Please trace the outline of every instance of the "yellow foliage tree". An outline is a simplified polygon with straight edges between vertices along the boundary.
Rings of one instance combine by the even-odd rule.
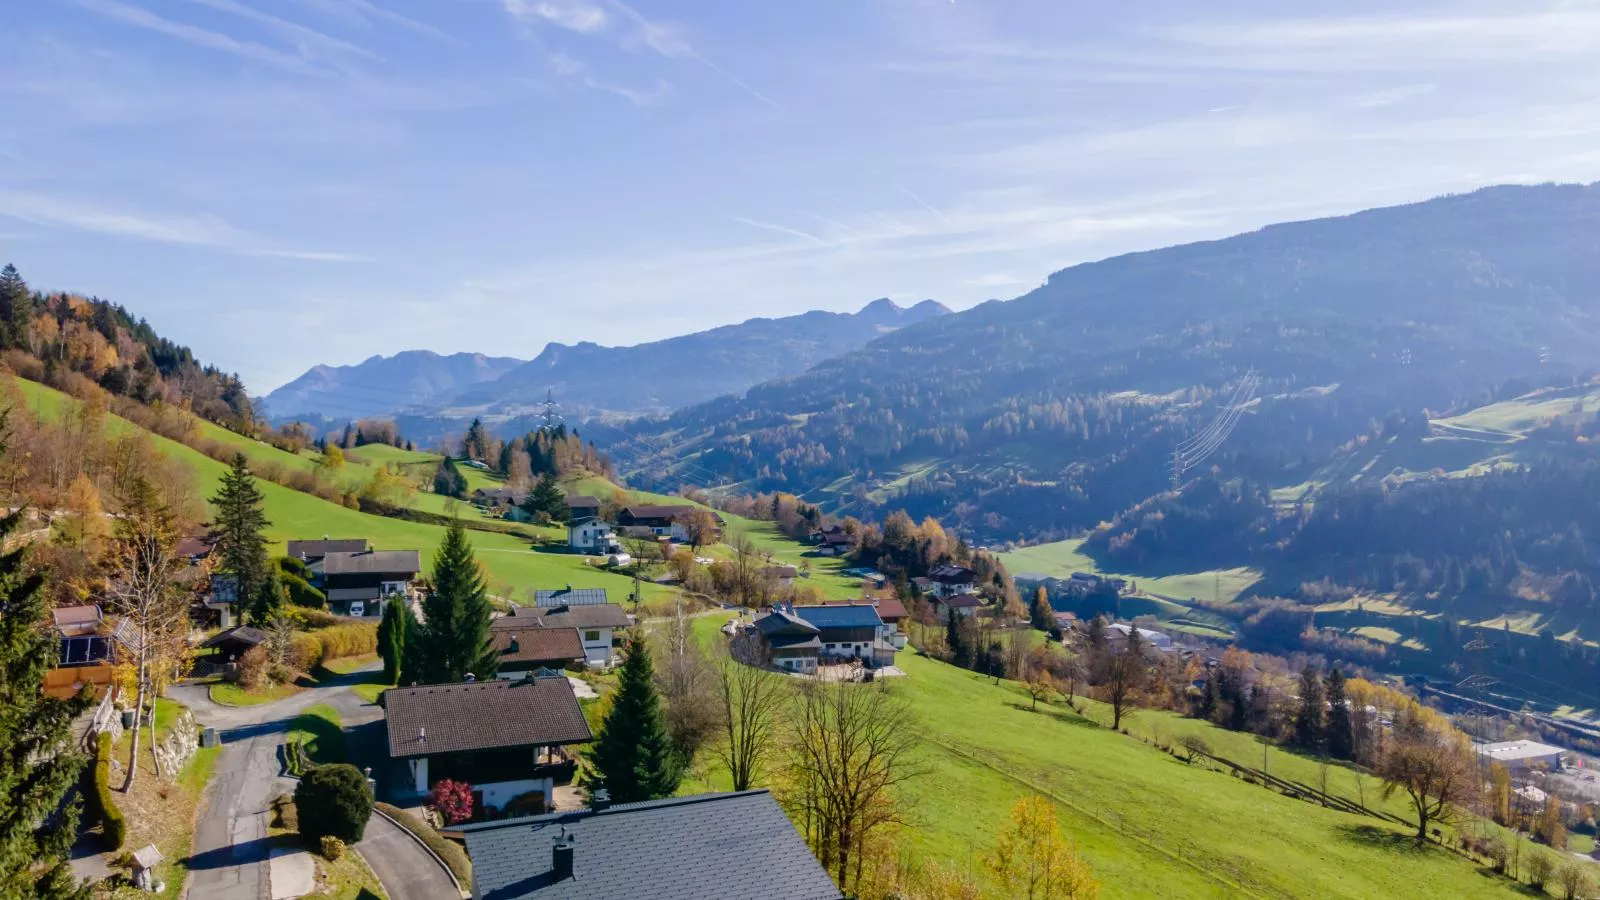
[[[66,502],[67,509],[73,514],[68,536],[75,546],[82,548],[93,555],[101,546],[109,533],[109,526],[103,510],[100,494],[94,483],[85,474],[79,474],[69,486]]]
[[[1099,885],[1087,863],[1081,859],[1073,843],[1062,835],[1054,808],[1046,798],[1036,795],[1022,797],[1012,808],[1010,828],[1001,834],[985,862],[997,879],[1007,890],[1006,896],[1031,900],[1093,900],[1098,897]]]

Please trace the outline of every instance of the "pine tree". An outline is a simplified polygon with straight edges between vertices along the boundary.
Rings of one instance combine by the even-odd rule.
[[[1219,703],[1219,694],[1218,677],[1215,671],[1209,671],[1205,680],[1204,688],[1199,701],[1198,710],[1199,717],[1208,720],[1214,719]]]
[[[480,679],[494,678],[498,670],[498,657],[490,647],[489,630],[491,611],[485,581],[463,526],[457,522],[452,524],[434,559],[432,574],[432,592],[424,603],[422,682],[427,683],[447,683],[463,681],[469,673]]]
[[[0,555],[0,894],[8,897],[85,898],[88,892],[77,889],[66,860],[77,829],[80,803],[62,803],[77,782],[85,762],[73,748],[71,722],[90,704],[86,694],[66,701],[43,695],[44,674],[56,662],[59,651],[55,638],[41,624],[49,610],[42,574],[29,571],[26,546]],[[0,540],[15,533],[23,522],[20,510],[0,520]]]
[[[400,686],[410,686],[423,683],[422,676],[426,668],[424,660],[424,651],[426,646],[423,628],[409,605],[401,604],[401,649],[399,670],[396,684]]]
[[[267,567],[266,575],[260,582],[255,594],[248,599],[247,620],[254,627],[263,628],[283,614],[288,604],[288,594],[282,578],[281,571],[277,566],[273,565]]]
[[[385,606],[382,618],[379,625],[377,637],[379,653],[383,661],[383,678],[385,684],[397,684],[400,677],[405,648],[407,604],[405,600],[396,598],[389,601]]]
[[[213,534],[219,570],[235,578],[239,603],[251,605],[252,610],[263,593],[263,585],[268,573],[267,542],[262,531],[270,524],[264,513],[264,498],[248,468],[246,458],[242,453],[235,456],[230,471],[223,476],[217,495],[210,499],[216,513]]]
[[[444,496],[459,498],[463,497],[466,491],[466,481],[453,459],[445,457],[435,474],[433,491],[437,494]]]
[[[565,498],[560,489],[554,474],[547,472],[541,476],[535,486],[524,500],[523,509],[531,516],[536,516],[541,512],[553,520],[561,521],[566,519],[568,509]]]
[[[1030,609],[1030,621],[1033,629],[1050,632],[1054,625],[1054,614],[1048,598],[1048,594],[1044,585],[1039,585],[1036,591],[1034,599]]]
[[[653,667],[646,643],[642,639],[630,642],[610,709],[603,722],[600,736],[594,744],[590,756],[602,784],[614,803],[640,802],[670,796],[676,791],[681,775],[666,728],[653,680]]]
[[[1355,745],[1351,712],[1346,694],[1344,677],[1338,668],[1334,668],[1326,680],[1326,698],[1329,706],[1325,726],[1325,742],[1327,754],[1338,759],[1354,759]]]
[[[1314,668],[1307,666],[1302,672],[1300,680],[1300,703],[1294,721],[1294,741],[1300,747],[1312,750],[1320,749],[1323,745],[1324,727],[1324,695],[1321,677]]]
[[[972,649],[962,622],[955,610],[950,608],[947,615],[946,632],[946,641],[952,664],[961,668],[968,668],[972,662]]]
[[[465,457],[482,462],[488,462],[491,449],[490,445],[491,440],[487,430],[479,419],[475,418],[470,425],[463,442],[462,452]]]

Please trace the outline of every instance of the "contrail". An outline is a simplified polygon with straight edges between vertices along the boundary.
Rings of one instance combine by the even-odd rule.
[[[827,242],[812,234],[796,229],[776,224],[763,222],[740,216],[728,215],[728,219],[757,228],[783,233],[808,240],[823,246],[830,246]]]
[[[934,207],[908,188],[902,185],[897,185],[898,189],[940,219],[946,225],[953,228],[954,224],[940,211]]]

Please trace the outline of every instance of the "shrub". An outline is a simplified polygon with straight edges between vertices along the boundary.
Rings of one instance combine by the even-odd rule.
[[[240,686],[247,690],[258,690],[266,684],[269,668],[269,659],[264,647],[256,646],[245,652],[238,661],[237,679]]]
[[[1592,890],[1593,882],[1588,873],[1580,864],[1571,859],[1561,864],[1556,873],[1557,880],[1562,889],[1563,900],[1573,900],[1586,895]]]
[[[1546,882],[1555,869],[1555,862],[1548,854],[1536,852],[1530,854],[1526,862],[1526,868],[1530,886],[1542,890]]]
[[[324,610],[299,607],[294,607],[288,610],[289,617],[300,627],[309,630],[319,630],[339,625],[343,620],[338,616]]]
[[[466,821],[471,818],[473,811],[472,789],[468,783],[445,779],[437,783],[431,791],[427,805],[441,816],[446,825],[453,825]]]
[[[322,653],[319,662],[346,657],[375,653],[377,649],[377,622],[348,622],[336,626],[319,630],[316,634],[322,645]]]
[[[417,837],[444,862],[461,885],[470,886],[472,882],[472,870],[470,860],[461,846],[443,837],[436,830],[417,821],[413,816],[394,806],[381,802],[374,805],[384,814]]]
[[[321,664],[324,652],[321,639],[314,633],[296,633],[292,639],[289,660],[290,664],[299,671],[311,671]]]
[[[324,835],[320,840],[320,853],[326,860],[337,861],[343,856],[346,846],[345,842],[336,837],[329,835]]]
[[[317,766],[307,772],[295,791],[294,798],[300,817],[301,833],[307,840],[316,841],[329,834],[351,844],[360,841],[371,813],[373,800],[365,775],[349,763]]]
[[[289,573],[282,573],[279,578],[288,595],[291,604],[298,607],[317,609],[325,609],[327,605],[326,595],[320,590],[314,587],[303,577]]]

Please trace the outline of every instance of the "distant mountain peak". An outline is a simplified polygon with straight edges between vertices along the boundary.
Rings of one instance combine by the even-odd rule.
[[[265,399],[270,413],[277,419],[325,416],[336,419],[381,415],[458,393],[470,385],[493,380],[522,364],[523,360],[505,357],[489,357],[473,351],[444,355],[428,350],[406,350],[387,356],[376,354],[355,365],[315,365],[299,377],[269,393]]]
[[[862,316],[887,314],[897,315],[904,310],[890,298],[879,298],[868,303],[857,313]]]

